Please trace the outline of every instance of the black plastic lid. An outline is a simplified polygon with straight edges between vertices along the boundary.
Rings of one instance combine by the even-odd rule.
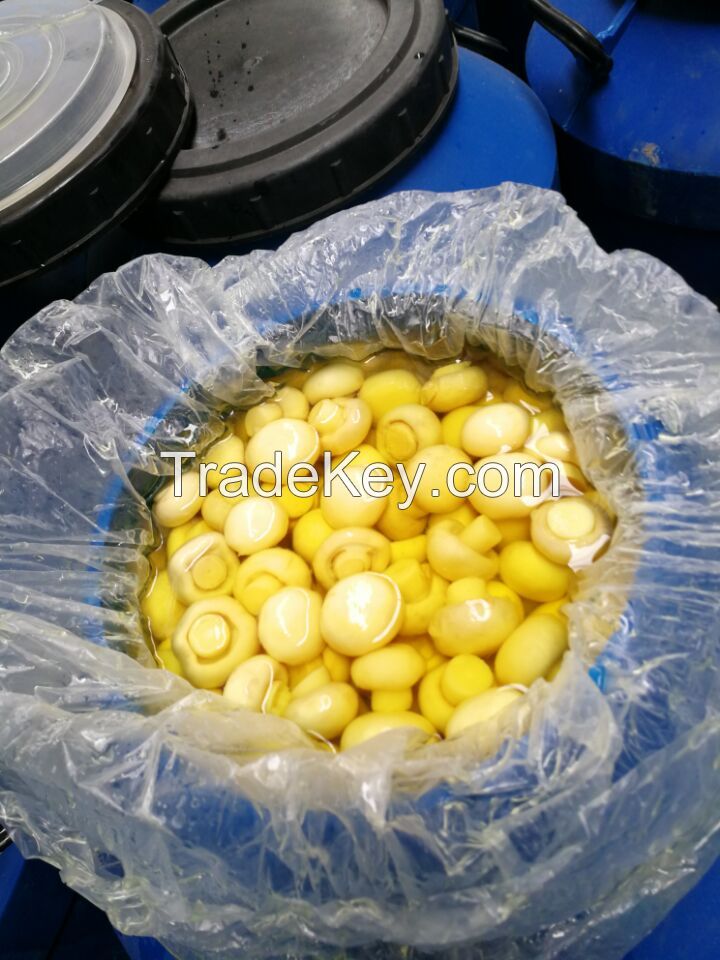
[[[451,100],[457,80],[457,54],[441,0],[171,0],[154,14],[190,81],[196,114],[196,128],[192,144],[178,155],[148,222],[167,242],[185,244],[255,240],[302,225],[347,203],[408,157],[435,127]]]
[[[7,171],[0,186],[0,288],[52,266],[134,212],[159,183],[187,135],[192,114],[188,84],[160,30],[145,13],[122,0],[104,0],[99,7],[81,0],[40,0],[34,7],[0,3],[10,76],[5,100],[0,102],[7,121],[0,144],[0,169]]]

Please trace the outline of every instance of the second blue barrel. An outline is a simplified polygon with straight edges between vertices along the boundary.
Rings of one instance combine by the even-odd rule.
[[[527,77],[558,127],[562,188],[602,245],[610,249],[636,247],[656,255],[678,270],[692,286],[715,300],[720,300],[720,131],[720,6],[703,0],[557,0],[555,5],[590,29],[614,60],[607,79],[596,81],[560,42],[536,25],[531,32],[527,52]]]

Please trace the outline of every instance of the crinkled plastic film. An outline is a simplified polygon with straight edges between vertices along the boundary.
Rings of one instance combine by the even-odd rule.
[[[447,195],[404,193],[332,217],[288,241],[280,250],[227,259],[213,270],[199,261],[158,256],[138,260],[99,281],[74,303],[56,303],[19,330],[3,348],[0,372],[0,726],[0,814],[24,853],[59,865],[64,880],[103,909],[120,931],[156,937],[180,958],[368,955],[389,958],[444,951],[491,960],[535,958],[618,959],[655,924],[717,856],[720,736],[718,665],[720,553],[720,326],[715,309],[657,261],[632,251],[605,255],[557,194],[505,184],[495,190]],[[584,470],[618,513],[612,548],[589,572],[571,609],[571,650],[555,683],[533,685],[529,726],[517,711],[495,732],[424,747],[396,732],[336,758],[316,750],[285,720],[248,714],[152,665],[136,607],[154,534],[145,499],[171,469],[157,451],[179,446],[200,449],[221,433],[223,414],[265,395],[260,373],[316,355],[360,357],[385,345],[440,359],[472,346],[524,367],[530,387],[554,389],[578,444]]]

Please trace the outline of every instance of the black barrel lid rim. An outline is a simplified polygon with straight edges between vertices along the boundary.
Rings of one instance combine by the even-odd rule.
[[[167,42],[148,16],[123,0],[102,0],[102,5],[122,17],[132,33],[137,53],[135,68],[129,87],[119,107],[95,141],[87,146],[73,161],[23,199],[0,212],[0,288],[30,276],[64,259],[110,227],[126,219],[155,190],[187,135],[192,115],[189,86]]]
[[[440,0],[383,0],[388,18],[381,38],[363,64],[346,81],[307,113],[299,114],[280,126],[254,132],[251,139],[234,141],[220,129],[219,143],[181,150],[149,220],[168,242],[184,244],[252,241],[301,226],[350,202],[408,159],[435,130],[451,103],[458,76],[457,52]],[[223,0],[171,0],[154,15],[169,38],[195,89],[199,121],[203,107],[197,92],[199,72],[197,63],[188,64],[178,42],[182,29],[203,35],[198,15],[208,16],[223,9]],[[225,83],[239,79],[225,70]],[[243,8],[242,0],[235,0],[235,11]]]

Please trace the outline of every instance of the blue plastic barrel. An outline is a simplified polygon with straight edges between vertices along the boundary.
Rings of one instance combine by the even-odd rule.
[[[526,58],[528,80],[547,108],[561,134],[559,144],[562,187],[569,200],[592,229],[600,243],[609,249],[636,247],[656,255],[682,273],[692,286],[716,300],[720,297],[720,136],[720,8],[715,4],[669,0],[556,0],[556,5],[592,31],[612,56],[615,64],[607,80],[594,82],[570,52],[542,28],[535,25],[530,35]]]
[[[210,842],[227,856],[229,868],[253,877],[254,863],[248,863],[248,846],[240,841],[258,828],[258,813],[245,797],[204,790],[183,758],[162,768],[154,799],[161,817],[164,803],[176,801],[180,790],[192,794],[196,801],[193,817],[185,821],[177,838],[189,845],[196,842],[204,823],[216,825]],[[657,656],[656,638],[679,618],[675,588],[682,583],[683,570],[663,566],[662,581],[668,588],[667,598],[660,599],[646,588],[658,580],[657,556],[667,547],[657,530],[655,541],[638,555],[638,568],[633,583],[628,585],[628,606],[620,628],[607,644],[592,674],[602,690],[606,664]],[[647,415],[638,391],[631,390],[617,419],[630,451],[640,450],[635,462],[637,479],[661,499],[664,480],[683,473],[689,488],[699,493],[690,509],[705,517],[710,495],[703,483],[703,463],[691,447],[664,432],[662,423]],[[616,768],[619,776],[671,740],[675,733],[666,703],[673,686],[685,670],[680,658],[667,658],[667,687],[657,687],[645,702],[638,701],[624,723],[624,751]],[[572,316],[562,316],[546,335],[556,338],[558,349],[588,363],[588,371],[604,390],[617,393],[630,387],[598,344],[576,325]],[[467,815],[483,823],[488,813],[486,796],[459,798],[452,782],[416,796],[399,796],[400,811],[410,809],[432,822],[448,802],[466,803]],[[308,310],[318,311],[304,292],[296,298],[264,297],[244,306],[244,317],[256,326],[302,322]],[[516,341],[531,341],[538,324],[547,322],[532,303],[523,298],[504,308],[508,331]],[[416,844],[405,851],[409,868],[429,886],[444,879],[427,848]],[[98,522],[113,523],[113,513],[123,514],[125,503],[117,474],[108,497],[106,473],[98,476],[97,498],[92,491],[90,502],[115,505]],[[418,291],[417,297],[429,298],[437,311],[443,302],[454,309],[461,292],[449,276],[448,285],[440,282],[432,291]],[[398,278],[398,287],[354,289],[345,294],[360,301],[411,294],[406,279]],[[288,880],[270,837],[262,853],[278,891]],[[127,941],[131,956],[154,960],[168,956],[155,942],[143,939]],[[333,309],[317,319],[314,344],[337,339],[337,326],[332,323]],[[146,424],[146,437],[158,428],[158,420],[182,397],[179,386],[169,386],[166,405]],[[714,611],[710,607],[693,613],[693,627],[712,632]],[[312,827],[327,825],[329,833],[341,836],[346,827],[337,821],[325,823],[323,811],[318,811]],[[697,572],[698,587],[707,593],[716,588],[712,573]],[[532,836],[528,836],[528,861],[532,860]],[[483,305],[493,311],[492,292]],[[292,304],[297,315],[288,318],[288,303]],[[223,362],[221,344],[215,362]],[[674,544],[681,557],[686,547]],[[520,741],[512,749],[524,750]]]
[[[634,584],[629,585],[626,614],[589,673],[600,690],[605,691],[606,671],[611,664],[625,661],[630,646],[642,635],[652,645],[664,620],[672,616],[673,600],[668,600],[668,606],[649,602],[645,585],[656,580],[657,574],[654,553],[651,549],[639,558]],[[239,844],[238,837],[252,834],[257,824],[257,811],[241,797],[234,797],[228,807],[228,796],[221,797],[195,787],[192,771],[176,761],[165,782],[169,793],[193,790],[198,811],[197,820],[187,824],[188,834],[181,839],[190,844],[198,822],[222,824],[212,843],[218,848],[229,851]],[[663,424],[656,420],[648,420],[639,410],[628,406],[618,423],[631,453],[641,447],[644,453],[637,458],[636,471],[639,483],[656,488],[660,477],[674,475],[681,461],[694,485],[694,472],[701,467],[684,448],[673,449],[663,437]],[[625,748],[618,761],[615,777],[621,776],[648,755],[673,740],[674,730],[661,696],[640,708],[626,721]],[[467,803],[467,797],[455,793],[455,787],[449,783],[412,798],[402,796],[397,800],[432,822],[444,805],[452,802]],[[131,960],[172,960],[172,955],[153,939],[118,935]],[[438,865],[432,856],[419,845],[406,850],[409,864],[431,887]],[[509,331],[520,343],[527,338],[538,320],[535,310],[518,302]],[[109,511],[104,520],[110,528],[123,523],[126,496],[116,478],[102,496],[102,502],[116,502],[115,511]],[[617,391],[625,387],[616,372],[599,355],[594,375],[604,390]],[[587,358],[587,349],[573,331],[572,318],[563,318],[563,339],[557,348]],[[148,421],[143,439],[151,438],[160,421],[180,398],[168,396],[168,403]],[[470,803],[467,815],[480,820],[486,815],[486,798],[476,797]],[[268,864],[279,890],[288,881],[283,866],[269,857]],[[319,810],[317,817],[329,834],[347,829]],[[453,303],[453,291],[441,283],[434,292],[437,297]],[[262,310],[254,318],[251,309],[247,319],[259,328],[270,321]],[[355,292],[360,300],[374,297],[371,291]],[[320,323],[316,331],[319,343],[326,337]],[[307,306],[298,305],[298,322]],[[521,755],[525,745],[520,741],[516,747]],[[237,863],[230,862],[229,869],[237,869]],[[283,323],[294,320],[284,315]],[[250,873],[255,865],[247,864]]]

